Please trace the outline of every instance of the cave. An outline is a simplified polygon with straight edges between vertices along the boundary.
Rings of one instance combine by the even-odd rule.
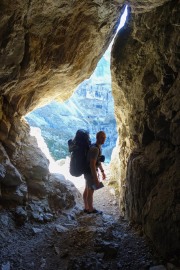
[[[32,203],[34,208],[43,206],[42,218],[52,215],[56,206],[70,208],[76,204],[76,195],[74,190],[63,181],[58,181],[56,176],[50,173],[48,167],[50,163],[37,146],[37,142],[30,134],[30,129],[23,117],[29,112],[48,103],[52,100],[64,101],[71,96],[75,88],[84,80],[90,76],[115,35],[119,19],[122,14],[126,4],[128,4],[128,19],[124,27],[118,32],[113,45],[111,56],[112,91],[114,99],[116,120],[118,127],[119,139],[111,161],[111,179],[119,186],[119,205],[122,215],[131,222],[142,225],[144,232],[152,241],[161,254],[165,257],[179,252],[180,208],[179,198],[180,184],[179,162],[180,158],[179,91],[179,70],[178,45],[179,7],[176,0],[136,1],[113,0],[81,1],[19,1],[3,0],[0,4],[0,13],[1,17],[0,28],[0,94],[0,199],[1,209],[13,209],[33,218]],[[66,194],[66,204],[64,203],[62,194]]]

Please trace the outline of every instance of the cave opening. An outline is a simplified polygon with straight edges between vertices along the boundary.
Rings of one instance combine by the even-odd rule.
[[[112,94],[110,65],[111,49],[116,35],[115,35],[108,48],[98,63],[91,77],[82,82],[75,90],[73,94],[69,99],[62,103],[54,100],[48,104],[33,111],[26,115],[26,119],[31,127],[31,135],[35,136],[38,142],[38,145],[50,161],[50,166],[49,168],[51,172],[63,172],[67,173],[69,166],[68,140],[74,137],[77,130],[82,128],[88,131],[92,142],[95,142],[96,133],[100,130],[104,130],[107,135],[107,139],[103,147],[103,153],[106,157],[105,161],[106,165],[109,165],[113,149],[116,145],[118,134],[117,132],[116,121],[114,114],[114,102]],[[127,15],[127,6],[125,6],[124,11],[120,18],[119,24],[116,33],[124,26]],[[68,163],[63,168],[63,166],[66,162]],[[58,168],[60,164],[61,169]]]

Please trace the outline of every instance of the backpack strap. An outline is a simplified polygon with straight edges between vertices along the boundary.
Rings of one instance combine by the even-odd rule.
[[[99,159],[101,155],[101,148],[95,143],[91,145],[91,147],[95,147],[98,148],[99,151],[96,163],[97,168],[99,164]]]
[[[101,156],[101,149],[95,142],[94,146],[98,148],[99,152],[98,157]]]

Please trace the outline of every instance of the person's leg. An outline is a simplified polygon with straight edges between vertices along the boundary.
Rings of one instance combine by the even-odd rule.
[[[93,196],[94,190],[89,188],[87,188],[87,201],[89,209],[89,212],[92,212],[94,208],[93,207]]]
[[[88,189],[86,185],[84,192],[83,193],[84,209],[87,210],[89,210],[88,199],[87,201],[88,193]]]
[[[93,183],[93,179],[92,181],[93,178],[91,174],[89,172],[88,174],[84,174],[84,177],[86,182],[86,186],[84,191],[83,194],[84,205],[85,211],[85,213],[87,209],[89,211],[90,208],[92,208],[92,202],[93,202],[92,198],[92,194],[90,193],[93,193],[88,191],[91,190],[91,187]]]
[[[87,185],[86,188],[83,194],[84,201],[85,207],[84,213],[85,211],[88,214],[102,214],[102,211],[96,210],[93,206],[93,198],[94,190],[90,188]]]

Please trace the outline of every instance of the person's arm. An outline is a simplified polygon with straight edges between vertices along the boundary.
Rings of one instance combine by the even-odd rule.
[[[99,181],[96,169],[96,159],[91,158],[90,161],[90,166],[92,175],[96,186],[98,187],[99,185]]]
[[[106,177],[106,176],[103,168],[101,163],[99,163],[99,168],[102,174],[102,177],[104,181]]]

